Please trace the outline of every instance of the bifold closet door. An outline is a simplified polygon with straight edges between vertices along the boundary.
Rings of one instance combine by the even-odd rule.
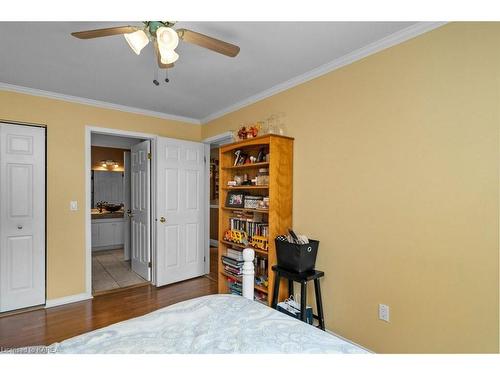
[[[16,125],[0,123],[0,312],[45,304],[45,129],[38,127]]]

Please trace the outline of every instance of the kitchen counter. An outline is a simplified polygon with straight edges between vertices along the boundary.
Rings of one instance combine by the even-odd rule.
[[[125,211],[121,210],[114,212],[110,212],[103,209],[102,213],[100,213],[98,209],[91,209],[91,218],[92,220],[99,219],[107,219],[120,218],[124,218],[124,212]]]

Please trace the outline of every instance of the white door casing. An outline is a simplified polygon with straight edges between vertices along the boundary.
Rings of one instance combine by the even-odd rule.
[[[133,146],[131,150],[131,249],[131,256],[132,270],[138,274],[146,280],[151,280],[151,269],[149,265],[151,259],[150,250],[151,246],[150,233],[150,169],[150,161],[148,157],[150,153],[150,141],[148,140]]]
[[[205,241],[206,235],[205,180],[205,145],[201,143],[158,137],[156,152],[157,180],[156,236],[157,256],[157,266],[156,285],[160,286],[203,275],[205,271],[205,249],[209,244]]]
[[[4,124],[0,124],[0,312],[44,304],[45,300],[45,129],[38,127]]]
[[[130,160],[130,151],[124,151],[124,176],[123,181],[124,201],[123,199],[124,207],[124,226],[123,224],[124,232],[124,260],[130,260],[130,256],[131,236],[130,232],[131,224],[131,218],[129,215],[129,210],[131,210],[131,193]]]

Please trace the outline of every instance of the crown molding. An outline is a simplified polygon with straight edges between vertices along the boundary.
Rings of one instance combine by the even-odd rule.
[[[442,26],[448,22],[419,22],[415,24],[369,44],[310,71],[283,82],[263,91],[207,116],[200,120],[201,124],[205,124],[232,112],[262,100],[281,92],[294,87],[347,65],[383,50],[401,43]]]
[[[130,113],[148,116],[168,120],[178,121],[193,124],[200,125],[201,123],[199,119],[169,114],[132,107],[91,99],[42,90],[0,82],[0,91],[7,91],[25,94],[59,100],[102,108],[115,110]]]
[[[294,87],[357,61],[383,50],[401,43],[442,26],[448,22],[419,22],[415,24],[374,42],[305,73],[267,89],[200,119],[175,115],[132,107],[101,101],[20,86],[0,82],[0,90],[14,92],[60,100],[102,108],[115,110],[147,116],[199,125],[207,123],[242,108]]]

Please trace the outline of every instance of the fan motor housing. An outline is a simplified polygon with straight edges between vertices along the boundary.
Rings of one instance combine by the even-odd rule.
[[[174,22],[164,21],[146,21],[148,22],[144,22],[147,27],[150,34],[152,35],[156,35],[156,31],[161,27],[173,27],[175,23]]]

